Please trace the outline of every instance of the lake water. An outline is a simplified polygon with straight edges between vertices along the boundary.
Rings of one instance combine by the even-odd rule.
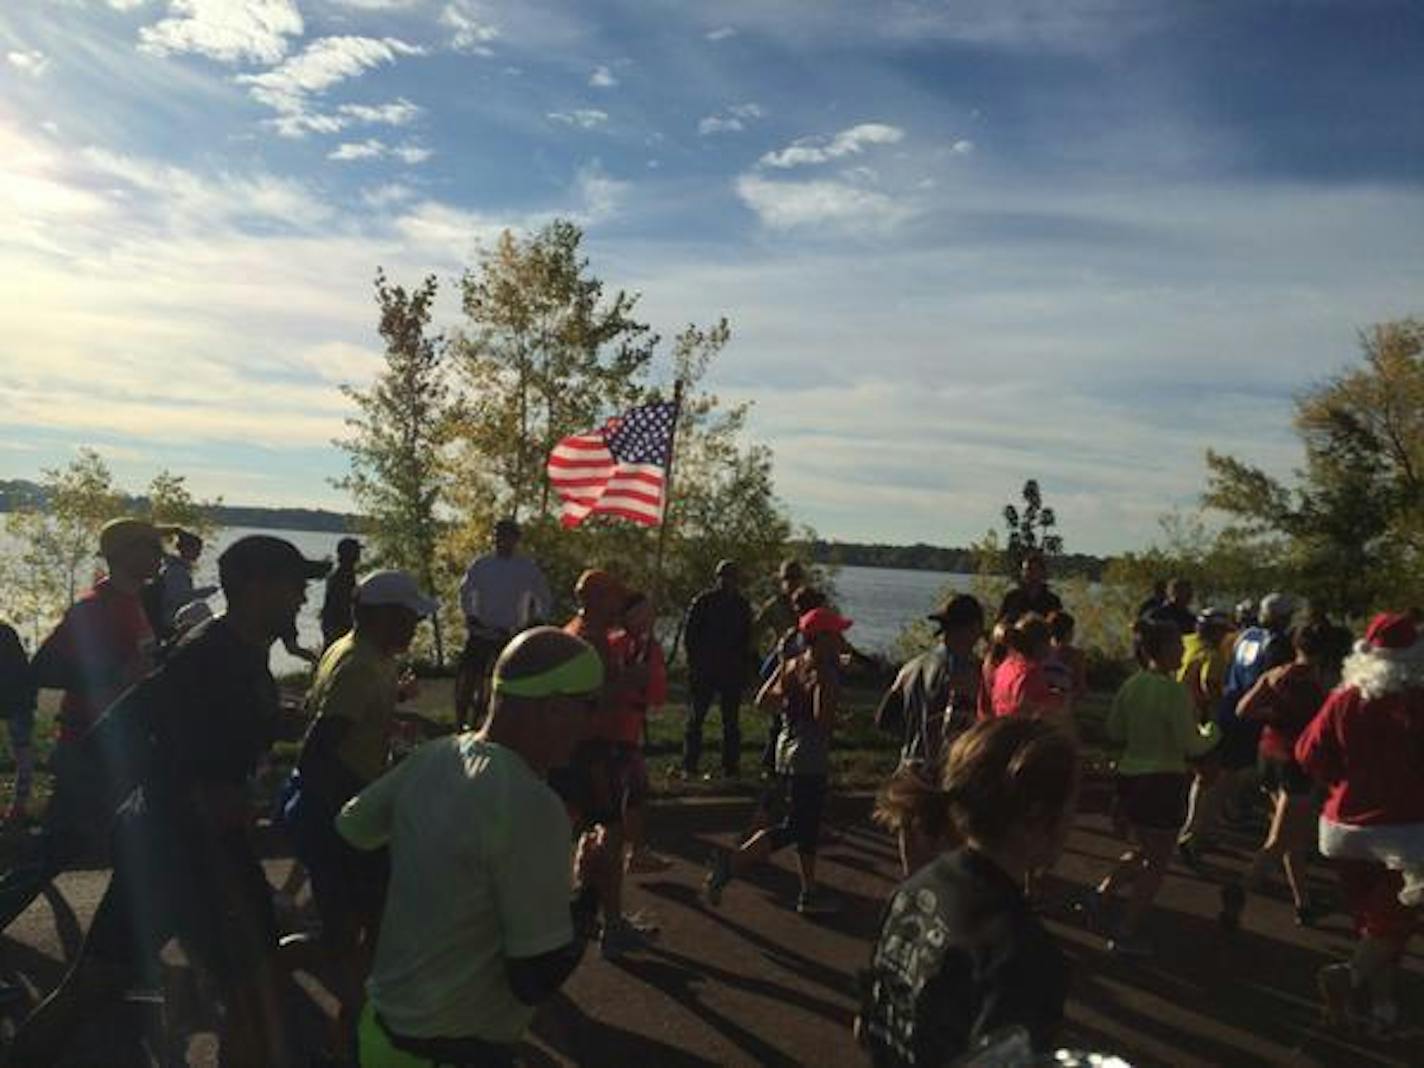
[[[946,587],[967,590],[971,577],[938,572],[856,567],[842,567],[835,572],[836,606],[856,624],[848,636],[858,648],[868,652],[883,652],[888,650],[907,623],[933,610]],[[334,558],[336,542],[344,535],[336,533],[277,530],[256,530],[234,527],[221,529],[206,545],[195,572],[196,585],[217,585],[217,558],[226,546],[249,533],[270,534],[288,539],[310,558]],[[304,646],[319,651],[321,644],[319,613],[322,596],[321,583],[312,583],[308,600],[298,619],[299,636]],[[303,666],[278,645],[274,648],[272,664],[276,671],[293,671]],[[220,592],[209,600],[215,611],[220,611],[224,601]]]

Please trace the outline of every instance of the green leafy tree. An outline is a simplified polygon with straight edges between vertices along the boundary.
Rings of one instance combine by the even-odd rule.
[[[1424,601],[1424,403],[1424,323],[1413,319],[1379,325],[1361,335],[1362,363],[1303,393],[1297,401],[1294,425],[1304,447],[1305,464],[1289,484],[1237,458],[1209,451],[1205,505],[1229,517],[1228,535],[1269,561],[1315,604],[1353,617],[1373,608]]]
[[[206,539],[211,537],[218,527],[212,517],[212,509],[221,504],[221,499],[199,502],[188,489],[186,476],[177,475],[165,469],[153,477],[144,496],[144,516],[156,525],[179,527]]]
[[[349,491],[366,519],[379,559],[389,566],[407,569],[428,589],[437,589],[437,544],[441,534],[439,507],[446,480],[445,449],[450,429],[450,395],[444,367],[445,341],[429,331],[438,282],[430,275],[413,291],[393,283],[378,269],[375,281],[379,333],[385,343],[385,367],[367,389],[343,385],[343,392],[355,405],[358,413],[346,421],[352,434],[336,443],[347,453],[351,472],[334,484]],[[436,663],[443,663],[444,652],[441,621],[437,615],[434,634]]]
[[[1016,571],[1024,558],[1037,551],[1049,557],[1061,554],[1063,547],[1062,538],[1056,532],[1056,516],[1053,509],[1044,505],[1038,481],[1030,478],[1024,484],[1021,493],[1023,503],[1021,508],[1012,503],[1004,506],[1003,515],[1007,529],[1005,552],[1010,569]]]

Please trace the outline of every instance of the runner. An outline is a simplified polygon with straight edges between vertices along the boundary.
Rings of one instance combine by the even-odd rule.
[[[338,819],[338,831],[357,849],[390,848],[393,869],[358,1039],[362,1068],[434,1068],[438,1065],[510,1066],[538,1005],[551,998],[576,967],[595,924],[601,874],[615,865],[597,832],[583,834],[571,866],[571,827],[563,805],[544,780],[549,770],[567,762],[603,687],[602,663],[590,645],[555,628],[539,627],[517,636],[501,653],[494,667],[489,715],[481,731],[430,741],[348,803]]]
[[[1229,882],[1222,887],[1222,908],[1219,919],[1227,930],[1237,929],[1248,893],[1257,889],[1269,865],[1279,861],[1290,889],[1298,925],[1312,926],[1318,915],[1311,905],[1305,878],[1305,863],[1314,838],[1313,782],[1294,759],[1294,748],[1300,734],[1318,712],[1327,695],[1322,662],[1332,637],[1329,626],[1316,623],[1299,628],[1294,637],[1295,661],[1266,672],[1238,703],[1238,716],[1265,724],[1259,741],[1259,775],[1272,803],[1272,816],[1265,842],[1255,855],[1241,882]]]
[[[1047,619],[1051,640],[1051,649],[1046,665],[1051,687],[1065,693],[1071,718],[1071,705],[1088,696],[1087,663],[1085,653],[1074,644],[1077,620],[1065,610],[1051,614]]]
[[[493,552],[477,558],[470,566],[461,582],[460,599],[467,626],[467,641],[460,659],[455,688],[455,713],[457,730],[472,722],[472,713],[482,714],[486,680],[491,667],[503,646],[517,632],[549,618],[553,602],[545,576],[533,560],[517,553],[522,531],[516,521],[507,517],[496,522],[493,533]]]
[[[643,749],[648,714],[661,708],[667,698],[667,670],[661,648],[653,632],[654,614],[652,604],[645,594],[635,592],[628,595],[624,603],[621,630],[615,632],[610,641],[613,657],[624,665],[645,664],[648,671],[647,680],[641,687],[626,689],[620,696],[613,764],[615,777],[620,779],[624,803],[623,821],[626,840],[625,872],[631,874],[651,874],[667,870],[672,864],[648,848],[646,837],[646,804],[650,789]]]
[[[1007,654],[995,671],[991,697],[993,716],[1022,715],[1066,720],[1066,696],[1063,690],[1054,687],[1045,666],[1052,648],[1050,630],[1044,618],[1031,613],[1019,617],[1006,634]]]
[[[647,687],[652,669],[647,662],[625,663],[612,643],[612,631],[620,622],[627,595],[618,580],[605,570],[593,569],[581,574],[574,590],[580,613],[563,629],[594,647],[603,666],[603,687],[586,732],[567,767],[550,776],[550,784],[577,816],[580,827],[601,827],[610,856],[619,859],[603,882],[601,954],[606,960],[616,960],[628,951],[644,948],[656,929],[632,922],[622,910],[624,831],[623,822],[628,782],[618,753],[627,728],[622,711],[630,695]]]
[[[161,948],[175,935],[187,955],[215,981],[224,1009],[221,1038],[223,1064],[284,1066],[289,1063],[277,993],[276,936],[269,885],[251,846],[252,811],[248,799],[251,774],[273,739],[278,714],[276,685],[267,666],[269,649],[304,602],[306,581],[325,572],[288,542],[269,536],[248,536],[232,544],[218,561],[227,612],[192,633],[162,666],[109,710],[75,756],[115,776],[101,785],[110,798],[124,800],[141,787],[142,804],[123,804],[117,827],[113,873],[81,951],[59,988],[30,1016],[15,1037],[8,1062],[17,1066],[53,1065],[82,1024],[119,998],[132,982],[155,982]],[[128,1050],[114,1050],[113,1063],[127,1063]]]
[[[1195,592],[1192,583],[1184,578],[1172,578],[1168,583],[1166,599],[1161,605],[1146,614],[1145,618],[1167,622],[1177,627],[1183,638],[1195,633],[1197,613],[1192,607]]]
[[[907,777],[931,784],[939,778],[945,753],[955,737],[974,724],[983,666],[973,652],[984,631],[983,609],[973,596],[955,595],[941,610],[927,617],[939,627],[939,642],[930,650],[905,663],[875,711],[877,727],[902,738],[899,768],[880,795],[875,811],[877,821],[897,838],[904,875],[920,868],[939,849],[944,830],[943,821],[923,827],[916,824],[914,809],[901,803],[900,798],[915,789],[898,781]]]
[[[1387,1030],[1399,1020],[1393,986],[1399,963],[1412,933],[1418,929],[1424,892],[1424,777],[1419,773],[1424,753],[1424,644],[1410,615],[1386,613],[1375,617],[1345,667],[1341,687],[1333,692],[1297,742],[1295,755],[1306,771],[1329,789],[1319,824],[1320,853],[1336,862],[1344,895],[1360,940],[1349,963],[1326,966],[1318,976],[1331,1020],[1341,1027],[1352,1027],[1349,1009],[1356,992],[1368,995],[1372,1023]]]
[[[204,548],[203,540],[193,533],[180,529],[175,532],[176,554],[164,554],[157,582],[160,593],[159,625],[153,627],[156,633],[166,637],[172,632],[176,615],[184,606],[195,601],[203,601],[218,591],[216,586],[195,587],[193,569]]]
[[[1154,581],[1151,594],[1137,607],[1136,618],[1142,618],[1150,615],[1165,604],[1167,600],[1167,580],[1159,579]]]
[[[829,744],[839,710],[840,658],[847,653],[843,633],[853,624],[825,606],[809,611],[798,623],[809,648],[783,662],[775,675],[762,688],[757,697],[758,706],[780,702],[785,724],[778,744],[777,769],[787,800],[787,816],[779,826],[758,831],[733,854],[720,850],[714,853],[704,885],[710,904],[718,905],[728,882],[791,843],[796,845],[801,887],[796,906],[798,913],[809,915],[827,911],[831,907],[817,892],[815,880],[816,855],[830,769]]]
[[[697,595],[688,608],[683,629],[688,668],[690,705],[685,734],[683,772],[690,778],[698,773],[703,740],[703,724],[714,701],[718,701],[722,724],[722,770],[725,777],[733,780],[739,775],[740,745],[739,710],[753,656],[751,607],[740,591],[740,572],[733,560],[721,560],[715,570],[716,586]]]
[[[389,867],[385,851],[361,852],[348,846],[335,831],[334,820],[344,804],[386,771],[398,703],[405,695],[396,660],[408,650],[420,620],[432,615],[437,603],[421,594],[414,579],[404,571],[388,570],[369,574],[354,590],[354,629],[331,645],[323,656],[306,701],[312,721],[297,760],[297,789],[284,814],[293,835],[297,859],[307,870],[321,924],[321,946],[338,975],[335,992],[341,1004],[338,1036],[353,1034],[360,1014],[361,986],[366,976],[383,906]]]
[[[1214,721],[1220,703],[1230,659],[1227,638],[1232,627],[1231,618],[1222,610],[1208,609],[1198,615],[1194,632],[1183,639],[1183,661],[1177,679],[1187,688],[1200,723]],[[1186,823],[1179,837],[1178,854],[1183,863],[1196,872],[1204,871],[1202,836],[1195,832],[1202,823],[1200,807],[1222,774],[1219,751],[1213,750],[1192,762],[1193,773],[1188,799],[1188,813]]]
[[[324,648],[330,647],[335,641],[351,631],[353,624],[353,599],[362,549],[361,543],[353,537],[344,537],[338,541],[336,548],[337,559],[336,566],[327,578],[320,615],[323,637]]]
[[[26,823],[34,773],[34,751],[32,743],[36,700],[35,687],[29,661],[18,634],[9,624],[0,621],[0,713],[6,721],[11,751],[15,764],[15,779],[12,797],[4,816],[4,823],[11,826]]]
[[[1021,890],[1030,871],[1052,868],[1065,846],[1076,805],[1078,763],[1075,745],[1062,731],[1043,721],[1014,717],[980,723],[953,743],[941,789],[922,787],[923,806],[939,808],[941,822],[952,823],[964,844],[925,866],[898,888],[885,912],[869,970],[862,976],[862,1009],[855,1030],[877,1068],[951,1064],[982,1041],[1007,1029],[1022,1028],[1036,1053],[1049,1054],[1062,1020],[1068,981],[1067,961],[1026,901]],[[1028,1063],[1033,1054],[1026,1055],[1009,1063]]]
[[[1024,615],[1032,612],[1043,618],[1063,608],[1062,601],[1047,585],[1047,563],[1043,554],[1035,550],[1025,555],[1021,563],[1021,582],[1007,592],[1001,604],[998,619],[1011,625]]]
[[[762,660],[763,679],[780,658],[783,638],[790,632],[794,632],[800,615],[794,602],[796,592],[805,586],[805,572],[801,564],[792,558],[782,562],[778,571],[778,592],[766,601],[758,610],[754,623],[758,650],[766,650]],[[763,749],[761,762],[764,774],[774,774],[776,748],[781,728],[780,714],[772,713],[768,715],[767,739]]]
[[[1145,665],[1123,684],[1114,699],[1106,725],[1108,737],[1124,746],[1117,764],[1119,804],[1134,843],[1095,891],[1087,896],[1089,915],[1102,925],[1105,906],[1122,887],[1131,886],[1131,897],[1124,915],[1108,941],[1109,951],[1126,956],[1150,957],[1152,949],[1140,928],[1162,884],[1185,813],[1189,778],[1187,759],[1203,754],[1219,741],[1216,723],[1198,724],[1186,689],[1174,679],[1183,654],[1180,632],[1168,623],[1140,619],[1136,625],[1139,658]]]

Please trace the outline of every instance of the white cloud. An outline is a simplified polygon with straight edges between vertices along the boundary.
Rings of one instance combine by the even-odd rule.
[[[337,110],[341,115],[349,118],[356,122],[404,127],[421,115],[422,109],[405,98],[400,98],[393,102],[381,105],[369,105],[349,104],[343,105]]]
[[[733,28],[728,26],[723,26],[710,30],[704,34],[706,40],[716,43],[726,40],[737,35],[737,31]]]
[[[344,162],[389,158],[398,159],[409,165],[416,165],[429,159],[434,154],[430,149],[409,142],[398,146],[391,146],[379,139],[372,138],[361,142],[351,142],[340,144],[328,154],[327,159]]]
[[[38,50],[14,50],[6,53],[6,58],[10,65],[14,67],[22,73],[36,78],[42,76],[50,65],[50,58]]]
[[[830,180],[803,181],[799,182],[771,181],[756,175],[742,175],[736,180],[734,188],[740,199],[756,213],[762,223],[770,229],[788,230],[817,225],[831,225],[842,230],[871,231],[892,228],[914,214],[908,205],[884,193]]]
[[[864,123],[841,131],[828,140],[824,138],[804,138],[781,150],[765,154],[760,161],[762,165],[780,168],[789,168],[802,165],[823,163],[831,159],[862,153],[867,145],[878,145],[898,143],[904,138],[904,131],[898,127],[881,123]]]
[[[127,11],[136,9],[147,3],[147,0],[107,0],[108,7],[118,11]]]
[[[287,38],[300,36],[304,31],[303,19],[293,0],[170,0],[168,17],[140,30],[140,49],[160,56],[175,53],[196,53],[222,62],[233,63],[245,61],[275,64],[287,51]]]
[[[605,65],[597,66],[590,76],[588,83],[591,87],[600,88],[611,88],[616,86],[620,83],[609,67]]]
[[[950,147],[951,152],[958,155],[972,155],[976,149],[976,145],[973,141],[966,139],[959,139],[952,143]]]
[[[416,191],[404,183],[388,183],[363,190],[361,195],[364,202],[374,208],[383,208],[408,201],[414,197]]]
[[[454,31],[449,44],[455,50],[483,56],[493,55],[492,43],[500,37],[500,31],[497,26],[481,17],[477,7],[471,0],[456,0],[446,5],[442,11],[439,22]]]
[[[753,102],[729,106],[723,113],[705,117],[698,122],[698,133],[703,136],[724,133],[740,132],[745,129],[746,123],[764,117],[765,111],[761,106]]]
[[[575,190],[584,208],[579,214],[583,224],[594,224],[608,219],[616,214],[630,187],[630,183],[607,176],[598,163],[595,162],[580,169],[575,177]]]
[[[337,108],[335,113],[304,111],[288,112],[266,122],[282,136],[290,138],[303,138],[309,133],[327,134],[339,132],[357,124],[399,126],[409,125],[423,113],[424,109],[404,98],[389,103],[378,105],[346,104]]]
[[[551,121],[565,125],[576,126],[582,129],[588,130],[605,124],[609,118],[608,113],[600,109],[590,108],[582,108],[569,111],[557,111],[547,113],[546,117]]]
[[[328,0],[339,6],[353,9],[369,11],[390,11],[408,9],[418,6],[422,0]]]
[[[303,52],[260,74],[238,76],[237,81],[251,87],[249,91],[254,98],[282,113],[297,114],[304,112],[310,96],[322,93],[333,85],[361,74],[369,69],[393,62],[399,57],[425,54],[423,49],[394,38],[375,38],[355,36],[321,37],[309,43]]]

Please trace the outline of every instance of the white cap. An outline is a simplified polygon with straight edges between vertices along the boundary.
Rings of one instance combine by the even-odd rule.
[[[1295,600],[1288,595],[1281,593],[1272,593],[1264,596],[1260,603],[1260,615],[1263,622],[1270,621],[1287,621],[1294,615],[1296,608]]]
[[[360,581],[355,591],[356,603],[367,606],[393,605],[405,608],[423,618],[433,614],[437,606],[437,602],[421,593],[415,580],[408,572],[401,570],[380,570],[370,574]]]

